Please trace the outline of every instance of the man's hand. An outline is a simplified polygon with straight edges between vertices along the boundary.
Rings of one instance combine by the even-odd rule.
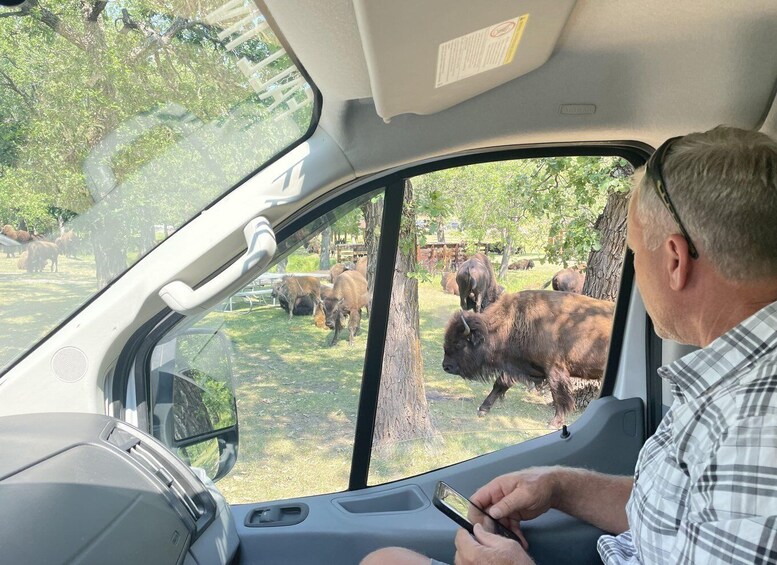
[[[608,475],[587,470],[562,467],[536,467],[497,477],[481,488],[472,496],[471,500],[512,531],[519,532],[520,521],[533,519],[554,508],[592,524],[610,533],[619,534],[629,528],[625,508],[633,486],[633,477]]]
[[[553,468],[547,468],[539,467],[508,474],[497,477],[475,492],[472,498],[472,502],[484,509],[495,519],[499,520],[511,530],[515,530],[521,520],[530,520],[548,511],[552,506],[557,484]]]
[[[474,524],[474,538],[466,529],[459,529],[455,538],[456,552],[454,565],[533,565],[533,561],[519,543],[504,537],[486,532],[480,524]]]

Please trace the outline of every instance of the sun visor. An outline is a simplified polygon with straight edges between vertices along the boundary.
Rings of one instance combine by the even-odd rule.
[[[386,121],[402,113],[429,114],[443,110],[534,70],[548,61],[576,0],[538,0],[479,2],[468,0],[397,0],[389,2],[378,2],[371,0],[354,0],[354,7],[367,63],[372,93],[378,114]],[[467,13],[467,18],[456,17]]]

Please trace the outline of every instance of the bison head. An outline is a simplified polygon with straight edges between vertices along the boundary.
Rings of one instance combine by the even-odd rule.
[[[325,323],[327,328],[331,329],[335,329],[338,319],[340,327],[344,326],[345,324],[344,320],[348,312],[343,308],[344,299],[331,296],[326,296],[323,300],[323,305],[325,316]]]
[[[275,299],[282,298],[286,299],[285,287],[285,283],[283,280],[279,280],[272,283],[272,287],[271,296]]]
[[[486,368],[488,332],[481,314],[461,311],[453,315],[447,325],[444,338],[444,351],[443,368],[445,372],[459,375],[468,380],[488,380],[491,376],[491,372]]]

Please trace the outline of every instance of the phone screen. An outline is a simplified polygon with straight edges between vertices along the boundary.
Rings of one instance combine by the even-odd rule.
[[[516,535],[479,508],[468,499],[453,489],[441,480],[437,485],[434,498],[434,505],[471,533],[475,523],[480,523],[486,531],[500,535],[520,542]]]

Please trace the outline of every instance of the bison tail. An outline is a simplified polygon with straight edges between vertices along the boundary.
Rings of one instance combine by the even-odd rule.
[[[551,285],[552,281],[552,279],[551,279],[547,281],[547,282],[542,285],[541,289],[546,289]]]

